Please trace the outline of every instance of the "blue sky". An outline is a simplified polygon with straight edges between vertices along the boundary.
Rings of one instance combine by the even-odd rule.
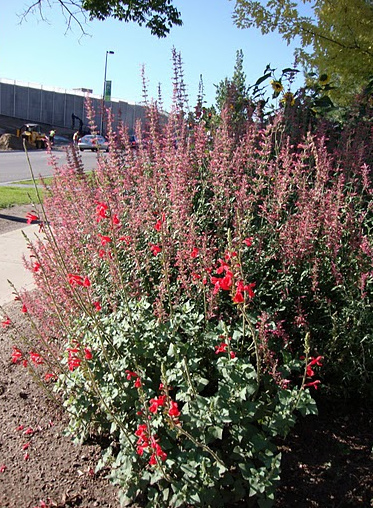
[[[262,74],[267,64],[279,70],[292,66],[294,46],[289,46],[276,34],[262,36],[259,30],[251,29],[240,30],[233,24],[232,17],[234,2],[227,0],[174,0],[174,4],[182,13],[183,27],[174,27],[167,39],[158,39],[146,29],[133,24],[126,24],[113,20],[90,22],[84,29],[91,35],[83,36],[76,25],[66,32],[66,23],[59,7],[55,3],[52,10],[46,5],[43,11],[44,17],[49,21],[41,21],[38,13],[30,14],[21,25],[19,16],[33,0],[5,1],[1,11],[0,30],[0,78],[12,79],[49,86],[70,89],[83,87],[93,89],[94,94],[102,95],[106,51],[111,50],[116,53],[108,56],[107,79],[112,81],[112,97],[138,103],[142,100],[141,68],[144,64],[149,86],[149,96],[157,97],[158,84],[161,83],[165,106],[169,106],[172,95],[172,63],[171,58],[172,46],[181,53],[190,103],[194,105],[197,97],[199,80],[202,73],[207,106],[215,101],[215,85],[224,78],[232,76],[237,50],[242,49],[244,56],[244,67],[248,84],[253,84]]]

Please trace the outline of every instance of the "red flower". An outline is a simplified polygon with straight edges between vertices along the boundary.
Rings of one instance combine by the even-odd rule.
[[[136,436],[144,438],[144,436],[146,436],[147,429],[147,425],[145,424],[140,424],[138,427],[138,428],[135,433]]]
[[[233,359],[237,356],[236,355],[233,351],[230,351],[230,358]]]
[[[121,241],[125,241],[125,242],[127,246],[130,245],[131,241],[132,240],[130,236],[123,236],[118,239]]]
[[[159,458],[163,461],[165,461],[167,457],[167,454],[163,451],[158,443],[155,443],[154,445],[156,456],[161,457]]]
[[[114,214],[112,220],[113,224],[118,225],[120,224],[120,221],[117,215],[118,214]]]
[[[136,388],[140,388],[142,385],[141,380],[138,376],[134,384],[135,389]]]
[[[24,303],[21,309],[22,314],[23,313],[27,313],[28,312],[27,309],[26,305]]]
[[[158,398],[156,398],[150,399],[150,403],[149,410],[151,413],[155,413],[157,411],[158,407],[161,407],[165,405],[165,401],[166,397],[165,395],[162,395]]]
[[[215,351],[216,349],[215,353],[217,354],[221,353],[226,352],[227,349],[226,349],[228,345],[226,343],[222,342],[219,346],[215,346]]]
[[[34,352],[30,352],[30,359],[35,365],[39,365],[44,363],[44,361],[42,357],[37,353]]]
[[[253,289],[256,285],[256,283],[251,283],[244,285],[245,284],[241,281],[240,280],[237,284],[237,291],[242,292],[247,292],[250,299],[252,299],[255,295]]]
[[[75,287],[79,285],[81,286],[88,287],[91,285],[89,278],[87,276],[83,278],[82,276],[73,274],[69,273],[71,274],[68,274],[68,280],[69,284],[73,287]]]
[[[26,429],[23,434],[26,435],[32,435],[34,434],[34,430],[30,427]]]
[[[24,455],[24,457],[23,457],[25,461],[29,459],[30,456],[29,455],[27,451]]]
[[[152,465],[156,465],[157,463],[156,457],[154,453],[151,456],[150,461],[149,459],[149,464]]]
[[[199,249],[195,247],[194,247],[190,255],[193,259],[197,257],[199,253]]]
[[[304,387],[304,388],[309,387],[315,387],[313,388],[317,389],[317,387],[321,382],[320,380],[316,380],[305,384]]]
[[[180,416],[180,412],[178,408],[178,404],[176,402],[172,401],[171,402],[171,406],[168,412],[169,415],[173,417],[177,417]]]
[[[6,328],[11,325],[11,321],[9,317],[7,316],[2,322],[2,324],[1,322],[3,328]]]
[[[52,373],[46,373],[44,377],[45,381],[49,381],[51,379],[55,379],[56,377],[56,375]]]
[[[68,349],[68,367],[70,371],[73,371],[81,365],[81,359],[77,356],[79,352],[80,351],[76,348]]]
[[[96,301],[97,302],[93,302],[93,306],[94,306],[96,311],[99,312],[102,308],[100,302]]]
[[[33,266],[33,270],[36,274],[38,272],[41,267],[41,264],[37,262],[35,262]]]
[[[151,243],[150,248],[154,256],[156,256],[161,252],[162,248],[160,246],[153,244],[152,245]]]
[[[23,355],[22,356],[22,352],[18,349],[19,348],[13,347],[13,351],[11,356],[12,362],[13,363],[17,364],[18,362],[19,364],[21,360]]]
[[[323,360],[323,356],[319,356],[315,358],[311,357],[311,360],[308,365],[311,366],[313,365],[322,366],[321,360]]]
[[[101,219],[106,218],[108,217],[107,213],[108,207],[106,204],[102,203],[98,203],[96,207],[96,221],[99,222],[100,222]]]
[[[90,349],[86,347],[87,348],[84,348],[85,359],[87,360],[91,360],[93,357],[92,353]]]
[[[27,442],[29,443],[24,443],[26,444],[22,445],[22,450],[25,450],[29,448],[30,444],[30,442]]]
[[[111,243],[112,241],[112,240],[109,236],[105,236],[100,234],[97,236],[99,236],[101,241],[101,245],[104,246],[108,243]]]
[[[126,375],[127,374],[126,378],[128,379],[126,380],[131,380],[132,377],[138,378],[138,374],[134,372],[129,370],[125,370]]]
[[[69,273],[68,276],[68,281],[70,285],[74,287],[78,285],[83,285],[83,279],[80,275],[76,275]]]
[[[162,226],[162,221],[160,220],[158,220],[155,225],[155,227],[154,225],[155,230],[159,232],[161,230]]]
[[[243,294],[239,291],[237,291],[233,299],[233,302],[236,303],[242,303],[244,302],[244,298]]]
[[[86,276],[83,281],[83,286],[86,287],[90,287],[91,284],[89,278]]]
[[[27,224],[30,224],[35,221],[39,220],[39,217],[33,213],[30,212],[26,214],[27,222]]]
[[[233,258],[236,257],[237,257],[237,253],[234,251],[230,252],[226,252],[224,257],[226,261],[228,261]]]
[[[249,248],[252,244],[253,237],[249,237],[245,239],[244,238],[244,242]]]
[[[306,373],[307,377],[313,377],[315,373],[313,369],[312,370],[312,366],[316,365],[318,366],[322,366],[321,360],[323,359],[323,356],[319,356],[315,358],[313,357],[311,357],[310,362],[307,364],[306,369]]]
[[[1,464],[3,465],[0,465],[0,473],[2,473],[6,471],[7,467],[5,464]]]

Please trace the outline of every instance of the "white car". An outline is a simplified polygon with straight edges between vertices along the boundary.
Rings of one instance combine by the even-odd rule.
[[[108,151],[108,143],[104,137],[100,135],[84,135],[78,142],[78,147],[80,151],[89,150],[93,151],[102,150]]]

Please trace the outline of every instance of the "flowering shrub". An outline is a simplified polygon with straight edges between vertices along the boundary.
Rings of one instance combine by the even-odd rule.
[[[372,185],[366,164],[343,165],[350,153],[335,150],[316,132],[293,144],[292,134],[283,135],[289,118],[284,115],[262,130],[249,120],[245,135],[236,137],[229,124],[229,116],[223,112],[219,127],[212,138],[201,119],[190,132],[179,108],[173,111],[165,125],[155,105],[149,106],[149,124],[144,133],[138,127],[139,149],[131,149],[125,127],[109,132],[110,154],[98,156],[96,170],[89,176],[83,173],[80,155],[72,146],[66,166],[59,168],[51,153],[56,178],[47,190],[40,216],[44,217],[42,240],[30,243],[29,268],[33,273],[39,291],[20,295],[23,311],[32,319],[38,337],[15,347],[11,361],[28,366],[43,376],[70,413],[70,434],[82,440],[92,432],[110,436],[111,445],[105,451],[101,464],[110,465],[112,480],[121,487],[123,501],[146,500],[149,506],[221,506],[248,498],[262,506],[270,506],[280,471],[280,456],[274,443],[277,435],[285,436],[298,415],[316,411],[310,392],[321,384],[319,368],[323,365],[324,379],[364,388],[372,376],[372,320],[369,313],[372,283],[371,204]],[[5,315],[2,326],[12,325]]]

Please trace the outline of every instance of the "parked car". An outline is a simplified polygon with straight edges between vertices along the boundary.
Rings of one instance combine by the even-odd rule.
[[[89,150],[93,151],[102,150],[108,151],[108,143],[104,137],[100,135],[84,135],[78,142],[78,147],[80,151]]]
[[[138,148],[138,143],[137,139],[135,135],[131,135],[129,138],[129,140],[131,148],[136,149]]]

